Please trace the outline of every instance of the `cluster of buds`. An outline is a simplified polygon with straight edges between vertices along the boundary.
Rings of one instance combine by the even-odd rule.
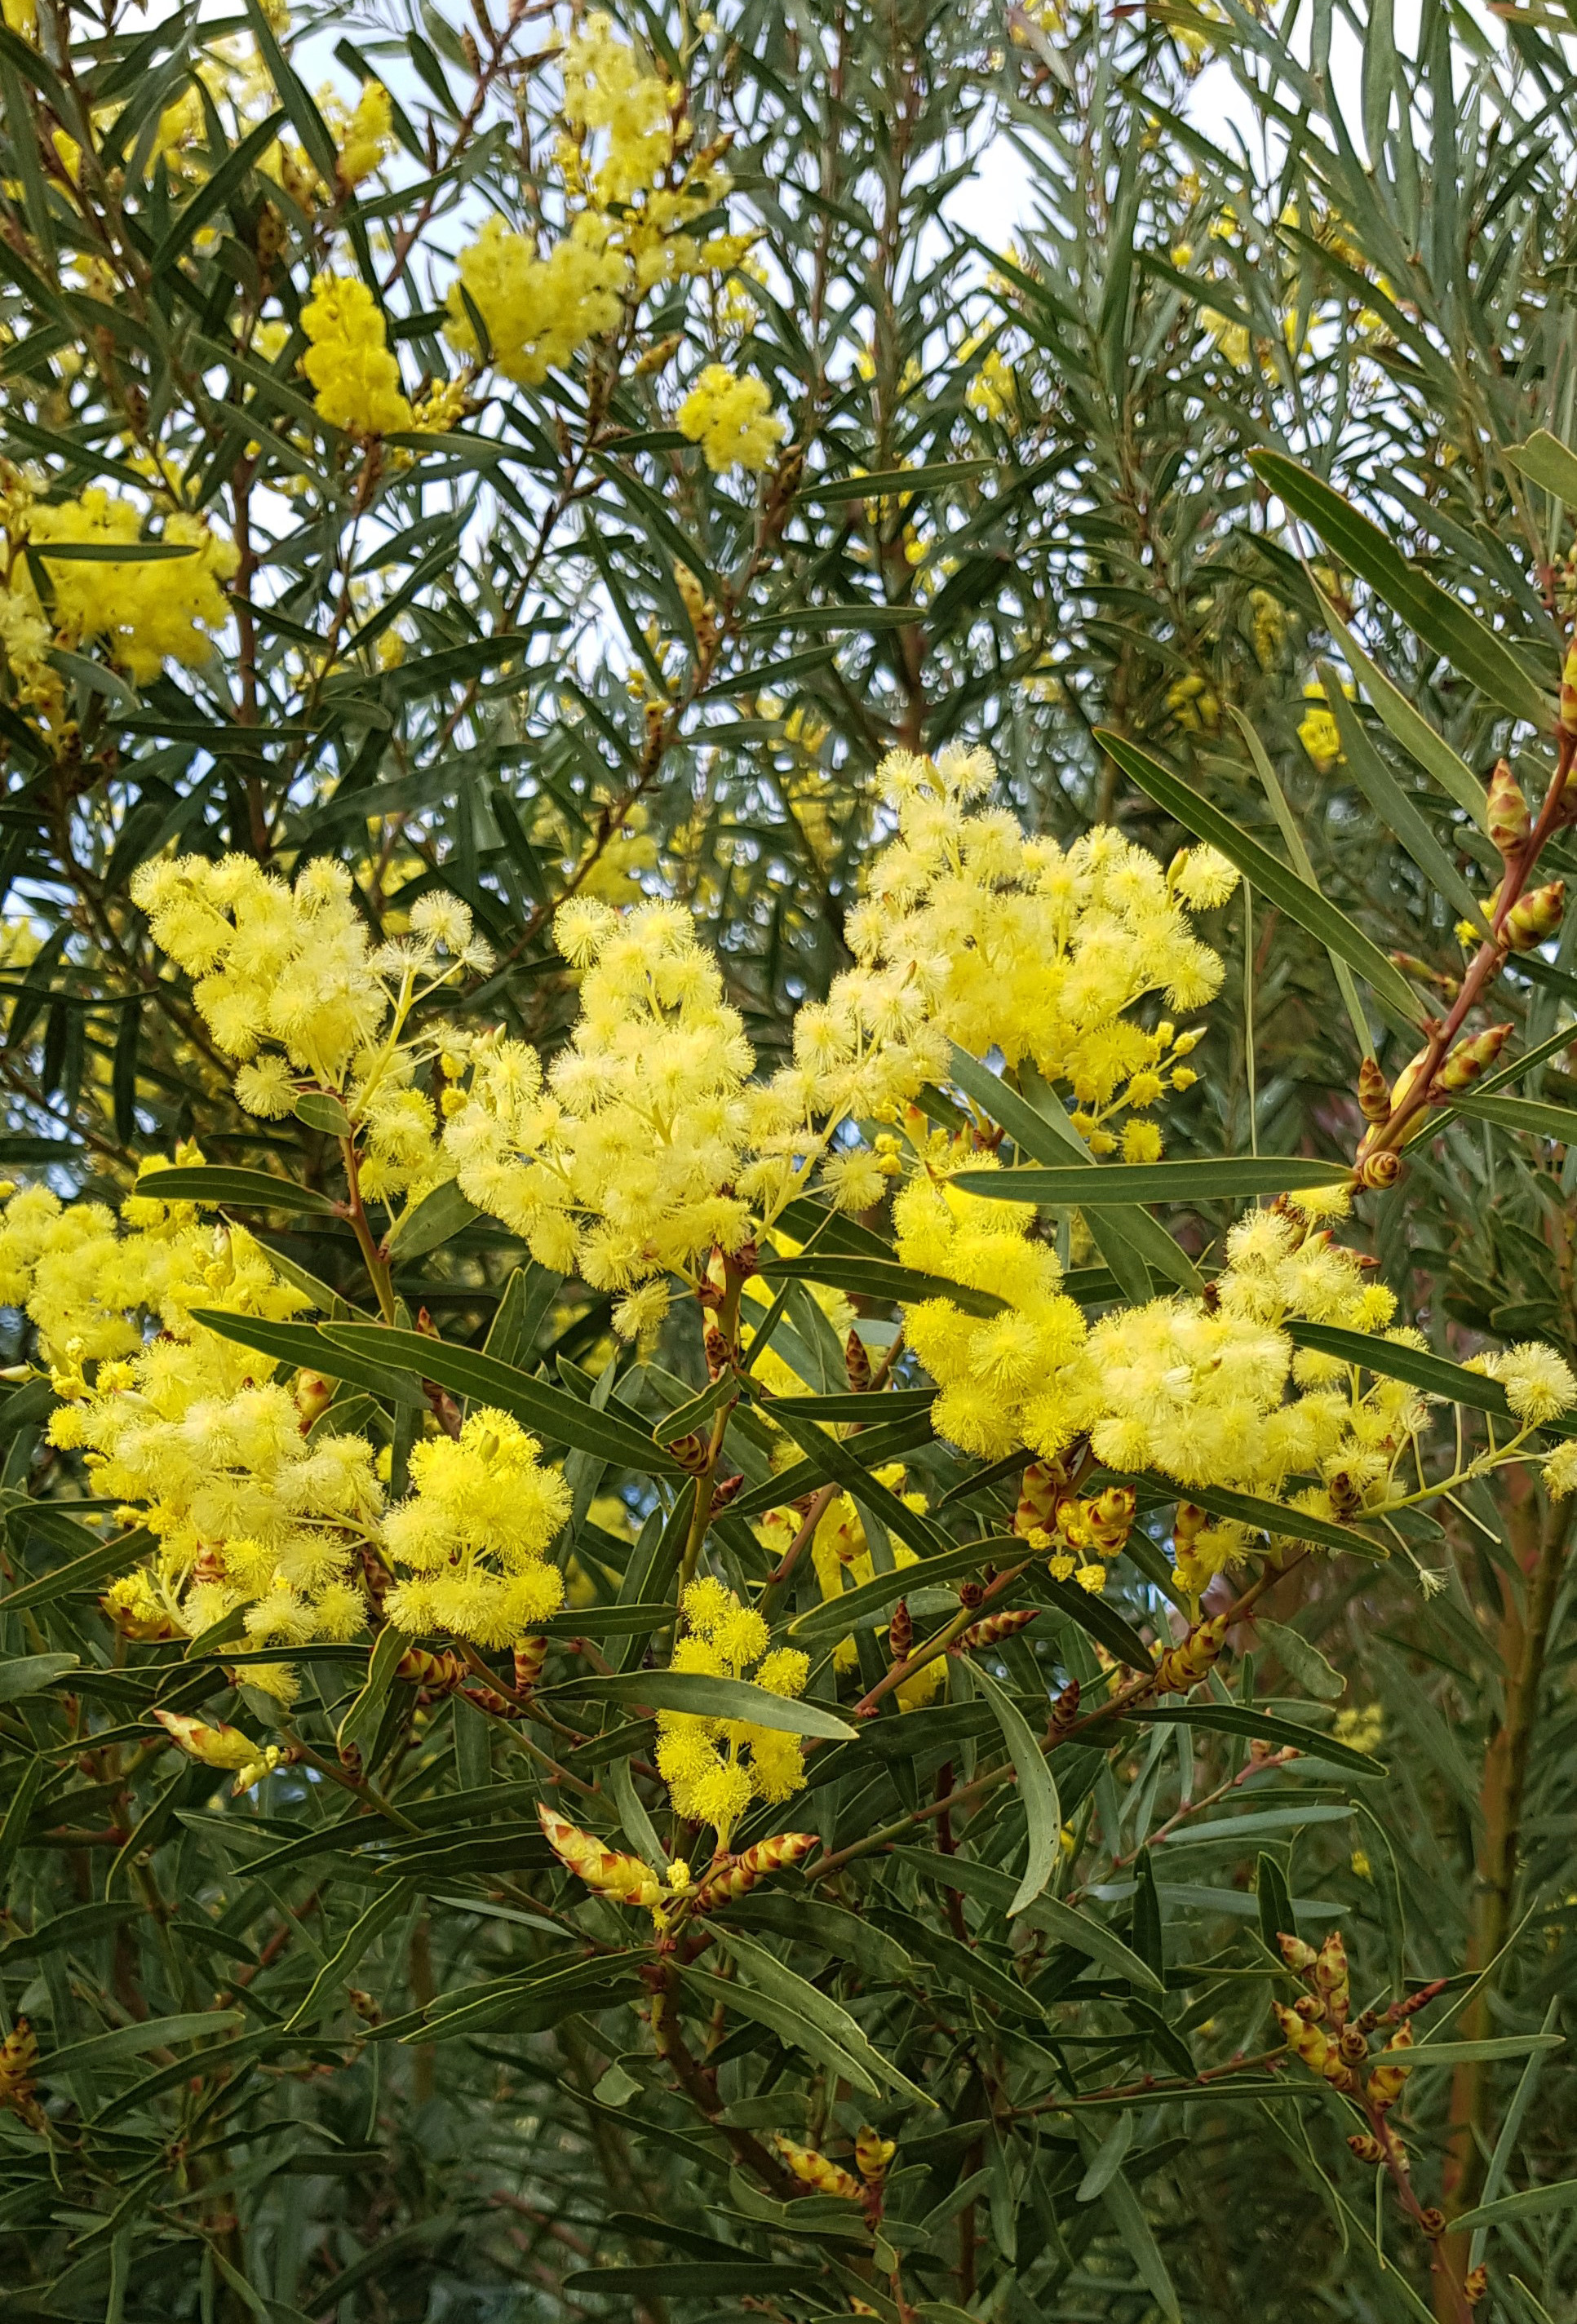
[[[1194,1627],[1182,1641],[1165,1649],[1157,1661],[1155,1672],[1155,1692],[1187,1693],[1205,1677],[1221,1655],[1225,1642],[1229,1617],[1222,1613]]]
[[[1180,1501],[1173,1519],[1173,1551],[1175,1572],[1181,1586],[1197,1599],[1239,1551],[1238,1536],[1228,1528],[1212,1524],[1208,1511],[1190,1501]]]
[[[1137,1507],[1132,1487],[1111,1484],[1095,1496],[1080,1498],[1070,1490],[1059,1463],[1032,1463],[1024,1471],[1014,1527],[1036,1552],[1047,1554],[1051,1574],[1059,1581],[1073,1578],[1094,1595],[1105,1587],[1105,1563],[1121,1552],[1131,1532]]]
[[[280,1764],[282,1754],[279,1746],[261,1744],[242,1730],[227,1725],[210,1726],[187,1715],[155,1707],[152,1714],[178,1746],[192,1758],[210,1766],[235,1772],[234,1794],[239,1795],[264,1778]]]
[[[862,2201],[865,2190],[858,2178],[818,2150],[796,2144],[781,2135],[773,2135],[773,2147],[792,2175],[803,2184],[821,2193],[848,2200]]]
[[[395,1669],[395,1677],[417,1686],[419,1708],[426,1709],[447,1696],[458,1694],[484,1714],[512,1720],[524,1715],[519,1702],[475,1678],[466,1660],[451,1651],[437,1653],[412,1646],[404,1652]],[[527,1692],[540,1674],[548,1644],[545,1637],[521,1640],[516,1646],[516,1686]],[[523,1684],[521,1676],[522,1655],[529,1675]]]
[[[1392,1148],[1377,1144],[1384,1130],[1403,1109],[1412,1109],[1399,1129],[1400,1142],[1405,1144],[1428,1129],[1427,1111],[1416,1102],[1425,1076],[1429,1075],[1424,1093],[1430,1104],[1440,1104],[1471,1087],[1496,1063],[1513,1028],[1509,1023],[1499,1023],[1461,1040],[1432,1071],[1429,1048],[1420,1050],[1405,1065],[1393,1087],[1388,1088],[1383,1073],[1372,1057],[1365,1058],[1360,1067],[1357,1093],[1360,1110],[1370,1125],[1358,1148],[1354,1165],[1363,1185],[1382,1187],[1394,1184],[1400,1168],[1399,1157]],[[1554,919],[1543,933],[1548,935],[1559,920],[1560,897],[1555,894]],[[1508,918],[1509,930],[1520,911],[1535,899],[1525,899]],[[1540,890],[1536,896],[1547,898],[1555,891]],[[1512,937],[1513,948],[1528,949]],[[1543,941],[1542,935],[1531,937],[1528,942]]]
[[[1352,2017],[1347,1959],[1341,1934],[1333,1931],[1317,1950],[1293,1934],[1278,1933],[1277,1942],[1286,1966],[1308,1988],[1294,2006],[1276,2005],[1275,2013],[1292,2052],[1335,2089],[1364,2107],[1374,2128],[1351,2136],[1348,2144],[1361,2161],[1388,2160],[1404,2169],[1406,2160],[1394,2133],[1382,2121],[1402,2094],[1410,2068],[1405,2053],[1413,2046],[1411,2018],[1443,1989],[1439,1980],[1381,2012],[1370,2009]],[[1384,2030],[1388,2036],[1377,2052],[1372,2038]]]
[[[34,2076],[39,2056],[38,2043],[26,2018],[19,2018],[12,2032],[0,2042],[0,2111],[13,2110],[30,2128],[42,2133],[45,2127],[45,2116],[34,2095]]]
[[[1047,1743],[1060,1742],[1072,1729],[1079,1715],[1082,1694],[1081,1685],[1077,1678],[1070,1678],[1056,1696],[1053,1704],[1047,1726]]]
[[[861,2203],[871,2223],[880,2220],[888,2171],[896,2151],[896,2142],[883,2137],[871,2126],[863,2126],[854,2141],[854,2172],[815,2148],[799,2144],[781,2135],[773,2135],[772,2145],[789,2172],[801,2184],[822,2194]]]

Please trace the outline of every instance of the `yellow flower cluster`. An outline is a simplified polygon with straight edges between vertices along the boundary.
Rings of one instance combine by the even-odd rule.
[[[564,906],[555,924],[560,949],[586,972],[575,1035],[545,1081],[535,1052],[516,1040],[484,1040],[474,1047],[472,1084],[445,1133],[463,1193],[524,1235],[540,1263],[578,1274],[592,1286],[628,1290],[667,1270],[686,1273],[717,1243],[731,1251],[749,1234],[750,1209],[731,1186],[747,1129],[744,1084],[754,1060],[739,1016],[724,1001],[717,964],[696,941],[690,916],[676,904],[644,904],[624,917],[594,901]],[[657,1318],[665,1301],[626,1301],[622,1323],[634,1332]]]
[[[1234,869],[1212,850],[1189,850],[1165,872],[1156,859],[1104,825],[1063,849],[1053,838],[1027,838],[1010,812],[973,809],[996,779],[989,752],[948,751],[935,761],[893,752],[881,763],[878,781],[898,813],[899,836],[873,864],[867,898],[850,917],[847,936],[859,964],[923,1002],[931,1028],[979,1057],[998,1047],[1010,1068],[1030,1062],[1050,1084],[1068,1083],[1082,1111],[1073,1119],[1096,1152],[1111,1151],[1117,1141],[1099,1125],[1118,1106],[1145,1111],[1179,1082],[1176,1063],[1193,1043],[1166,1024],[1149,1033],[1126,1013],[1151,993],[1176,1010],[1201,1007],[1220,987],[1221,960],[1192,934],[1186,911],[1222,902],[1237,882]],[[1129,1150],[1128,1159],[1154,1159],[1159,1139],[1151,1131]]]
[[[375,79],[364,82],[355,107],[346,114],[337,103],[319,100],[319,108],[333,133],[338,153],[337,176],[343,189],[353,190],[375,172],[392,151],[393,145],[392,104],[386,88]]]
[[[803,1750],[797,1737],[750,1722],[664,1711],[658,1713],[657,1763],[680,1817],[715,1828],[721,1852],[753,1799],[779,1804],[804,1786]],[[800,1696],[808,1679],[808,1657],[796,1648],[771,1649],[766,1619],[714,1578],[692,1582],[683,1600],[686,1630],[675,1645],[671,1668],[750,1681],[770,1692],[789,1700]]]
[[[595,213],[584,212],[545,256],[539,256],[531,240],[508,230],[496,214],[486,220],[476,239],[461,253],[456,264],[460,286],[450,290],[445,335],[458,350],[476,359],[483,352],[466,304],[467,298],[483,320],[495,363],[507,377],[523,385],[539,385],[551,370],[564,366],[586,341],[612,330],[620,318],[627,269],[623,254],[608,244]]]
[[[310,343],[300,365],[313,387],[316,410],[326,421],[364,438],[412,429],[413,410],[401,388],[398,362],[387,345],[385,319],[365,283],[355,278],[338,278],[325,272],[315,279],[312,299],[301,309],[300,323]]]
[[[363,1186],[375,1195],[420,1191],[452,1175],[438,1144],[433,1106],[410,1084],[424,1047],[401,1038],[413,1007],[462,971],[488,966],[492,955],[475,937],[467,908],[440,892],[423,896],[411,907],[409,934],[374,948],[353,902],[350,873],[322,857],[306,865],[290,889],[247,857],[160,859],[140,868],[133,881],[133,899],[148,916],[157,945],[195,980],[194,999],[219,1049],[241,1063],[235,1084],[239,1102],[257,1115],[280,1118],[292,1111],[306,1083],[340,1093],[369,1149]]]
[[[909,1342],[938,1384],[936,1427],[968,1451],[992,1459],[1023,1444],[1049,1461],[1085,1436],[1098,1462],[1119,1471],[1157,1471],[1184,1489],[1214,1485],[1277,1500],[1292,1478],[1314,1473],[1325,1481],[1294,1492],[1291,1505],[1316,1515],[1347,1517],[1380,1495],[1425,1424],[1425,1401],[1405,1384],[1379,1376],[1365,1392],[1341,1360],[1294,1347],[1282,1324],[1295,1317],[1370,1333],[1389,1325],[1396,1301],[1383,1286],[1363,1285],[1360,1260],[1306,1214],[1289,1210],[1251,1212],[1230,1233],[1225,1266],[1206,1299],[1176,1296],[1112,1311],[1091,1326],[1059,1290],[1056,1258],[1042,1245],[1026,1240],[1025,1211],[917,1178],[898,1200],[898,1253],[903,1261],[1002,1298],[1001,1312],[980,1318],[939,1297],[908,1309]],[[1195,1591],[1238,1552],[1247,1533],[1230,1522],[1202,1523],[1176,1543],[1179,1576]]]
[[[677,424],[683,435],[700,445],[709,470],[721,474],[734,466],[756,473],[767,467],[787,432],[786,421],[771,413],[770,390],[760,378],[738,375],[724,364],[706,364],[678,410]]]
[[[159,543],[189,552],[179,557],[84,559],[49,556],[51,547],[101,547],[142,543],[145,516],[135,503],[91,486],[78,499],[45,503],[21,477],[13,476],[1,506],[7,537],[7,577],[0,591],[0,641],[23,699],[33,707],[53,709],[60,686],[45,658],[56,643],[69,648],[103,640],[112,659],[140,685],[156,676],[167,659],[195,668],[207,660],[213,648],[209,633],[230,617],[223,586],[238,568],[237,550],[198,517],[178,512],[166,517]],[[34,588],[23,549],[29,545],[41,553],[51,584],[52,606],[47,613]]]
[[[382,1502],[366,1440],[314,1431],[290,1389],[273,1381],[274,1364],[192,1323],[193,1306],[284,1320],[306,1304],[302,1295],[279,1280],[258,1246],[240,1231],[199,1229],[192,1207],[133,1195],[123,1208],[124,1234],[97,1204],[64,1211],[36,1187],[11,1198],[0,1226],[0,1298],[23,1306],[39,1325],[63,1402],[50,1423],[51,1443],[84,1454],[91,1486],[156,1536],[157,1552],[111,1587],[106,1602],[112,1618],[134,1637],[194,1636],[241,1608],[247,1646],[288,1648],[315,1637],[348,1638],[362,1626],[365,1605],[354,1574],[356,1552]],[[287,1666],[248,1665],[247,1681],[289,1702],[296,1683]],[[144,1343],[144,1318],[159,1322],[159,1335]],[[82,1367],[98,1360],[91,1386]]]
[[[441,1629],[489,1647],[511,1643],[558,1609],[564,1599],[564,1574],[544,1554],[570,1515],[569,1493],[558,1471],[540,1465],[540,1444],[509,1416],[489,1406],[472,1411],[456,1438],[438,1436],[413,1446],[410,1462],[412,1492],[384,1518],[382,1541],[401,1577],[384,1599],[388,1619],[411,1634]]]
[[[687,229],[727,194],[729,177],[709,156],[696,156],[680,171],[678,159],[691,139],[680,90],[663,75],[648,70],[634,49],[616,37],[610,17],[597,11],[566,44],[559,161],[569,207],[565,231],[543,254],[533,236],[512,232],[493,216],[457,260],[458,281],[449,290],[445,334],[454,346],[475,361],[484,354],[471,311],[481,318],[493,362],[511,380],[534,386],[589,342],[613,330],[630,303],[660,283],[699,273],[725,274],[745,256],[749,238],[725,235],[700,243]]]

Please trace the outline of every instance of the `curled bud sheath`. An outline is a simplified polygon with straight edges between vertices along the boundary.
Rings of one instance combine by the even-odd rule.
[[[1156,1667],[1157,1692],[1187,1692],[1204,1677],[1217,1660],[1225,1644],[1227,1616],[1218,1615],[1194,1628],[1181,1643],[1164,1651]]]
[[[851,1391],[862,1393],[870,1390],[872,1370],[868,1351],[857,1331],[851,1329],[847,1334],[844,1349],[846,1376]]]
[[[1446,1058],[1435,1080],[1434,1090],[1449,1094],[1467,1088],[1495,1063],[1513,1028],[1509,1022],[1494,1026],[1458,1045]]]
[[[1004,1638],[1021,1630],[1036,1618],[1038,1609],[1032,1608],[1003,1611],[988,1617],[966,1629],[955,1642],[953,1651],[986,1649],[995,1646]]]

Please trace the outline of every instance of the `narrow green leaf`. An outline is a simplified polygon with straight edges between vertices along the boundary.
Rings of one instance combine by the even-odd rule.
[[[12,1591],[0,1600],[0,1612],[16,1612],[53,1601],[75,1591],[85,1589],[131,1566],[153,1545],[153,1536],[145,1529],[140,1528],[97,1545],[63,1566],[58,1567]]]
[[[1577,2207],[1577,2178],[1536,2186],[1494,2200],[1459,2216],[1452,2222],[1453,2230],[1463,2232],[1516,2223],[1542,2214]]]
[[[1477,926],[1482,935],[1489,935],[1483,899],[1477,894],[1376,750],[1331,667],[1323,661],[1319,668],[1340,733],[1347,768],[1385,826],[1397,838],[1418,868],[1463,918]]]
[[[1500,456],[1539,486],[1554,495],[1570,508],[1577,509],[1577,454],[1547,429],[1540,428],[1523,444],[1507,447]]]
[[[447,1242],[482,1213],[462,1193],[456,1181],[448,1179],[434,1188],[420,1202],[404,1211],[388,1238],[387,1247],[390,1258],[407,1261],[424,1255]]]
[[[378,1362],[358,1343],[348,1350],[328,1341],[318,1325],[281,1323],[216,1311],[193,1309],[193,1320],[220,1336],[294,1367],[308,1367],[412,1409],[426,1410],[426,1398],[405,1373]],[[364,1327],[377,1338],[381,1327]]]
[[[1538,687],[1508,642],[1402,556],[1384,532],[1323,480],[1282,454],[1264,449],[1250,456],[1250,466],[1293,514],[1310,524],[1342,561],[1361,576],[1429,648],[1510,715],[1545,733],[1554,725],[1554,704]]]
[[[872,1621],[902,1597],[970,1572],[993,1558],[1001,1562],[1006,1554],[1024,1554],[1024,1545],[991,1537],[956,1546],[890,1572],[874,1574],[870,1582],[844,1591],[842,1595],[801,1612],[788,1625],[788,1636],[805,1644],[846,1635],[855,1625]]]
[[[1327,627],[1337,640],[1355,678],[1361,684],[1379,716],[1395,739],[1436,783],[1481,829],[1488,827],[1487,788],[1431,724],[1422,715],[1364,650],[1330,599],[1315,587]]]
[[[1147,1724],[1183,1724],[1213,1731],[1260,1738],[1277,1748],[1290,1744],[1300,1752],[1339,1766],[1348,1773],[1370,1780],[1383,1780],[1390,1771],[1382,1762],[1337,1741],[1322,1730],[1250,1708],[1225,1705],[1200,1698],[1185,1702],[1148,1703],[1124,1711],[1123,1717]]]
[[[1110,1208],[1135,1203],[1199,1204],[1296,1191],[1300,1188],[1348,1184],[1353,1176],[1350,1166],[1305,1157],[1265,1156],[1128,1165],[1120,1164],[959,1173],[951,1182],[964,1191],[991,1199],[1062,1207]]]
[[[779,1960],[766,1946],[734,1927],[715,1922],[712,1933],[752,1986],[785,2002],[861,2064],[872,2080],[913,2098],[924,2099],[924,2094],[875,2050],[854,2018],[842,2006]]]
[[[39,2061],[39,2079],[57,2082],[75,2073],[147,2053],[152,2049],[171,2046],[207,2034],[235,2034],[245,2024],[243,2013],[237,2010],[207,2010],[150,2019],[109,2031],[49,2053]]]
[[[369,1660],[366,1679],[341,1720],[337,1732],[337,1745],[342,1755],[352,1743],[374,1736],[396,1668],[411,1641],[392,1624],[386,1624],[377,1636]]]
[[[308,1127],[331,1137],[341,1139],[349,1137],[353,1128],[351,1119],[342,1101],[334,1093],[313,1090],[303,1093],[296,1099],[294,1115]]]
[[[1040,1895],[1055,1869],[1060,1848],[1062,1820],[1057,1786],[1041,1747],[1014,1700],[978,1661],[968,1665],[972,1683],[985,1697],[996,1717],[1017,1774],[1019,1792],[1024,1804],[1029,1847],[1024,1873],[1007,1911],[1010,1918],[1016,1916]]]
[[[820,1705],[781,1697],[747,1681],[702,1673],[657,1670],[604,1674],[590,1672],[548,1692],[553,1695],[570,1694],[632,1705],[641,1711],[666,1711],[712,1719],[745,1720],[778,1732],[844,1741],[856,1738],[858,1730]]]
[[[341,1986],[381,1932],[406,1909],[409,1900],[405,1887],[398,1886],[375,1898],[359,1916],[333,1954],[325,1961],[302,2000],[284,2024],[287,2033],[313,2020],[320,2006]]]
[[[79,1657],[74,1653],[39,1654],[0,1662],[0,1703],[7,1703],[43,1691],[62,1676],[79,1666]]]
[[[1337,1702],[1346,1691],[1346,1682],[1313,1644],[1295,1628],[1260,1616],[1257,1619],[1256,1628],[1276,1654],[1288,1674],[1310,1695],[1320,1701]]]
[[[1291,1319],[1282,1326],[1296,1345],[1314,1348],[1391,1378],[1398,1379],[1450,1402],[1513,1419],[1505,1390],[1494,1380],[1441,1357],[1382,1336],[1360,1333],[1343,1328]],[[1577,1435],[1577,1420],[1559,1419],[1539,1424],[1545,1433],[1564,1436]]]
[[[1227,855],[1253,887],[1348,964],[1381,999],[1412,1025],[1423,1024],[1423,1006],[1390,959],[1330,901],[1260,844],[1239,829],[1232,819],[1147,752],[1102,728],[1095,738],[1142,791],[1190,831]]]
[[[1452,1098],[1452,1111],[1510,1130],[1568,1145],[1577,1143],[1577,1110],[1537,1100],[1500,1097],[1471,1091]],[[1567,1028],[1561,1038],[1569,1044],[1571,1028]]]
[[[613,1414],[600,1412],[566,1390],[552,1387],[484,1352],[460,1348],[420,1333],[378,1325],[334,1323],[322,1328],[331,1345],[403,1367],[465,1397],[498,1406],[548,1439],[645,1473],[679,1474],[679,1465],[653,1443],[644,1430]]]
[[[228,1205],[276,1210],[326,1216],[337,1215],[342,1206],[330,1197],[270,1173],[244,1168],[203,1165],[145,1172],[137,1183],[137,1193],[170,1204],[187,1201],[206,1207]]]
[[[986,1316],[1001,1312],[1009,1303],[993,1294],[957,1285],[948,1278],[906,1268],[896,1260],[818,1251],[790,1258],[762,1260],[759,1272],[769,1282],[802,1280],[816,1282],[851,1295],[911,1305],[934,1297],[946,1297],[967,1313]]]
[[[1043,1894],[1023,1907],[1019,1916],[1026,1926],[1036,1929],[1148,1991],[1159,1992],[1164,1988],[1148,1965],[1118,1936],[1084,1912]],[[901,1844],[893,1847],[890,1854],[937,1885],[955,1887],[1006,1917],[1016,1886],[1009,1875],[960,1854],[946,1855]]]

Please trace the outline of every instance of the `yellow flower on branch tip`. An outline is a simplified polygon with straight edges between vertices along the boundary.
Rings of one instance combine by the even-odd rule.
[[[708,467],[718,474],[735,466],[757,473],[768,466],[787,432],[787,422],[771,413],[771,392],[766,383],[758,378],[737,375],[723,364],[706,365],[677,411],[677,424],[683,435],[700,445]]]
[[[456,1440],[442,1435],[414,1445],[409,1460],[412,1493],[386,1515],[383,1540],[400,1577],[384,1600],[388,1620],[413,1635],[441,1630],[493,1647],[511,1642],[554,1613],[564,1601],[564,1576],[545,1554],[570,1515],[570,1496],[560,1471],[540,1465],[540,1445],[512,1416],[485,1406],[470,1413]]]
[[[208,631],[221,628],[230,616],[224,586],[238,568],[238,551],[198,517],[178,512],[166,519],[159,543],[190,552],[177,558],[51,559],[50,546],[129,547],[143,540],[144,515],[134,503],[92,486],[73,501],[29,504],[22,520],[22,536],[38,550],[50,576],[53,602],[47,621],[39,604],[23,558],[14,563],[6,613],[0,616],[0,636],[19,675],[23,675],[38,641],[34,625],[42,625],[49,642],[81,643],[103,639],[115,660],[139,684],[156,677],[167,659],[198,668],[214,650]]]
[[[363,438],[410,429],[412,409],[402,391],[398,362],[387,346],[385,318],[366,285],[359,280],[322,273],[315,279],[312,297],[301,309],[300,324],[310,344],[300,364],[315,391],[315,407],[327,422]]]
[[[664,1711],[658,1713],[657,1763],[679,1816],[715,1829],[719,1851],[726,1850],[731,1834],[753,1799],[779,1804],[805,1784],[803,1754],[798,1738],[751,1721]],[[808,1656],[794,1648],[770,1649],[766,1620],[715,1579],[692,1582],[683,1599],[686,1629],[675,1645],[670,1668],[678,1671],[751,1680],[770,1692],[791,1699],[801,1695],[809,1675]]]

